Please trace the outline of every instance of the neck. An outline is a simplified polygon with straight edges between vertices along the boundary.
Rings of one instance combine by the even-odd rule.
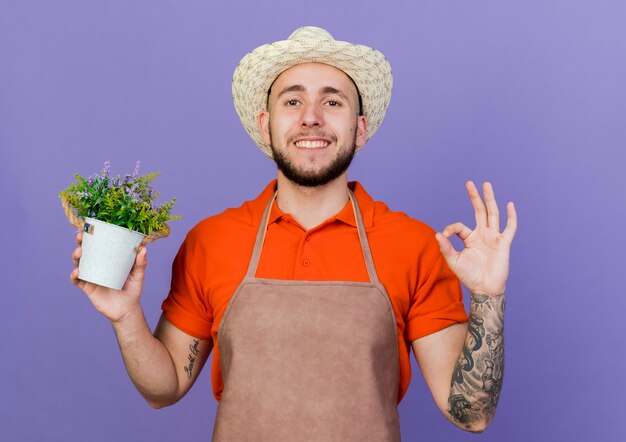
[[[289,180],[279,171],[277,183],[278,187],[277,203],[280,210],[291,215],[304,229],[308,230],[320,224],[324,221],[340,212],[349,200],[347,184],[347,172],[336,179],[322,186],[314,187],[302,187]]]

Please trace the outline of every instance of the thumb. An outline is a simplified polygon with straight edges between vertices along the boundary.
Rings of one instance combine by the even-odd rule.
[[[134,280],[143,280],[145,272],[147,265],[147,250],[143,246],[137,255],[133,266],[130,273],[130,277]]]
[[[452,267],[452,263],[453,263],[458,252],[456,251],[447,237],[441,233],[438,232],[434,235],[439,244],[441,252],[449,266]]]

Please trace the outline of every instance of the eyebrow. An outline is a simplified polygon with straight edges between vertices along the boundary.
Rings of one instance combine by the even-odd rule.
[[[322,93],[327,94],[336,94],[340,96],[346,100],[348,100],[348,98],[342,91],[332,87],[328,86],[327,86],[322,89]]]
[[[279,98],[283,95],[290,92],[301,92],[305,90],[305,88],[301,85],[293,85],[291,86],[286,88],[281,91],[277,96],[277,98]]]

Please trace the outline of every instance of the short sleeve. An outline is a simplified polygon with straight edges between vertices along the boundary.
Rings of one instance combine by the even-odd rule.
[[[459,280],[448,266],[438,249],[430,268],[426,273],[426,276],[413,295],[405,321],[405,339],[410,342],[441,330],[457,323],[467,322],[468,318],[463,302],[462,292]]]
[[[162,304],[162,310],[167,320],[184,332],[192,336],[203,339],[209,339],[211,335],[211,328],[213,324],[213,315],[201,282],[203,278],[198,274],[198,270],[203,268],[204,254],[188,235],[181,246],[173,263],[172,270],[171,288],[167,297]]]

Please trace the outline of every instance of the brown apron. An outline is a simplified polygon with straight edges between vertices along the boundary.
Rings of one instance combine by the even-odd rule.
[[[400,435],[397,407],[399,372],[397,329],[392,306],[385,290],[377,276],[358,204],[353,194],[349,190],[370,282],[274,280],[255,277],[262,249],[270,211],[275,196],[269,201],[260,224],[247,274],[230,300],[218,330],[218,339],[224,388],[218,408],[213,434],[213,441],[399,441]]]

